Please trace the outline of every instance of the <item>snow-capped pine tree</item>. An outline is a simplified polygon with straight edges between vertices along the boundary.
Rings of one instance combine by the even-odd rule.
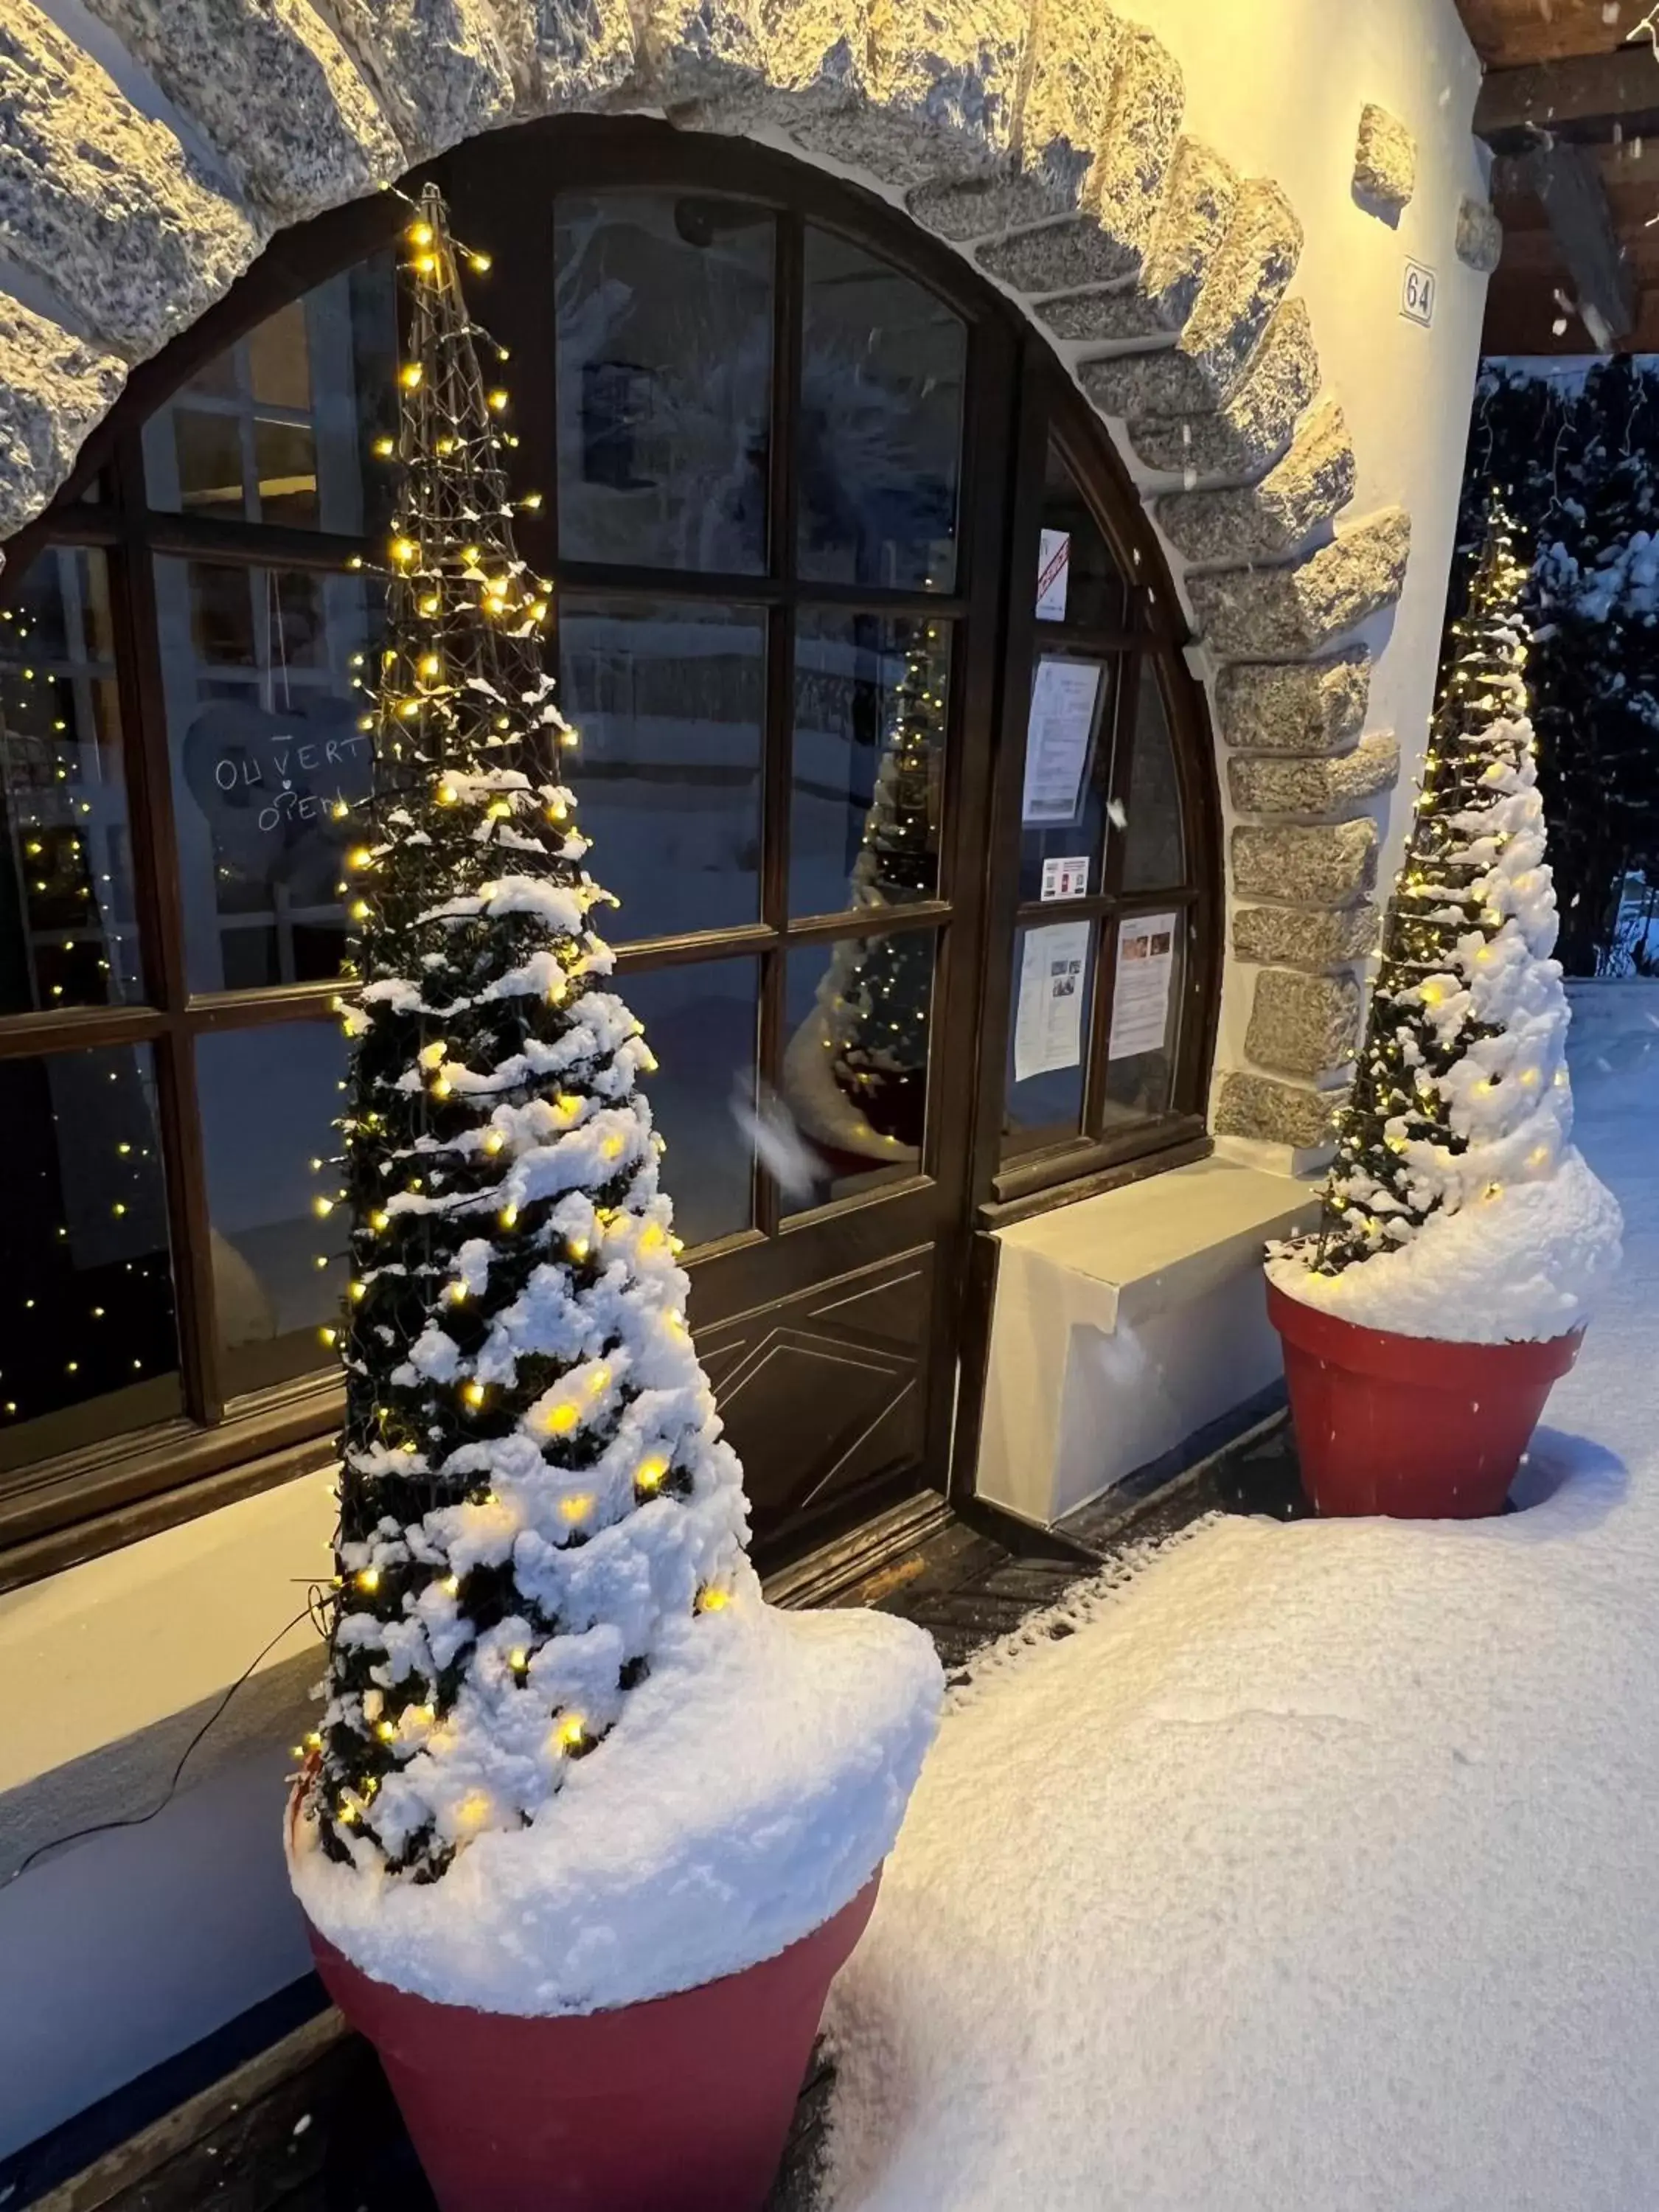
[[[1432,1217],[1498,1194],[1505,1183],[1544,1180],[1555,1173],[1571,1129],[1571,1102],[1564,1052],[1568,1015],[1559,965],[1550,957],[1558,928],[1524,678],[1528,640],[1518,604],[1527,573],[1515,556],[1508,517],[1494,501],[1466,614],[1453,628],[1448,675],[1436,714],[1407,854],[1385,921],[1382,956],[1351,1099],[1342,1116],[1320,1231],[1302,1252],[1318,1274],[1330,1275],[1411,1242]]]
[[[930,932],[902,932],[838,944],[820,994],[835,1082],[877,1134],[916,1146],[921,1139],[934,948]],[[851,875],[853,904],[859,908],[884,908],[932,896],[937,882],[932,788],[945,709],[945,674],[935,651],[938,627],[931,624],[910,645],[893,697],[861,842]]]
[[[542,658],[548,591],[515,554],[503,462],[505,393],[485,391],[441,200],[428,186],[407,236],[415,311],[401,384],[400,481],[378,705],[376,793],[353,866],[356,980],[339,1201],[350,1209],[351,1280],[340,1328],[348,1399],[325,1706],[303,1796],[329,1856],[422,1881],[438,1878],[472,1838],[536,1821],[554,1800],[568,1763],[599,1745],[647,1669],[662,1623],[719,1607],[741,1564],[747,1508],[684,1320],[688,1281],[678,1265],[649,1110],[635,1080],[655,1064],[627,1006],[605,986],[612,958],[590,923],[606,895],[590,879],[556,762],[565,729]]]

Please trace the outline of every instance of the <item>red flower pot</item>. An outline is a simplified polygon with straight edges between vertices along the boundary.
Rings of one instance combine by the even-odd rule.
[[[733,1975],[660,1999],[585,2015],[526,2018],[439,2003],[366,1976],[311,1927],[307,1928],[319,1975],[342,2014],[375,2046],[441,2212],[760,2212],[781,2157],[830,1983],[855,1946],[873,1910],[880,1870],[842,1911],[779,1954]]]
[[[1387,1515],[1404,1518],[1479,1517],[1500,1512],[1553,1382],[1573,1365],[1583,1328],[1544,1341],[1473,1343],[1418,1338],[1359,1326],[1293,1298],[1268,1281],[1268,1312],[1283,1340],[1291,1410],[1304,1490],[1318,1513],[1328,1516]]]

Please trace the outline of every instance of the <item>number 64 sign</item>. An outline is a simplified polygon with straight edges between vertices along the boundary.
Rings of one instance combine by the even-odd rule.
[[[1431,325],[1437,290],[1437,280],[1434,271],[1408,260],[1404,266],[1401,311],[1402,316],[1426,328]]]

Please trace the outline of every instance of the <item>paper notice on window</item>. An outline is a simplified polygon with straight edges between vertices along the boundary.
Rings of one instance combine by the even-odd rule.
[[[1066,613],[1071,546],[1070,532],[1044,528],[1040,532],[1039,568],[1036,613],[1038,620],[1063,621]]]
[[[1121,922],[1119,932],[1108,1056],[1114,1062],[1162,1049],[1165,1042],[1173,979],[1178,916],[1173,914],[1136,917]]]
[[[1090,861],[1088,855],[1046,857],[1042,863],[1039,896],[1042,902],[1087,896]]]
[[[1082,921],[1028,930],[1024,940],[1015,1026],[1014,1070],[1016,1082],[1024,1082],[1037,1075],[1077,1066],[1081,1061],[1085,986],[1091,924]]]
[[[1040,659],[1034,681],[1029,720],[1022,813],[1023,823],[1029,826],[1070,826],[1079,819],[1103,671],[1098,665],[1046,656]]]

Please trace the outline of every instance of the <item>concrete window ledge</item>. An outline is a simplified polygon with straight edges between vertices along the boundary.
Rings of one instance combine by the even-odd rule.
[[[1312,1223],[1319,1192],[1304,1181],[1213,1157],[996,1231],[999,1259],[977,1485],[980,1494],[1031,1522],[1049,1527],[1258,1394],[1281,1372],[1278,1341],[1267,1320],[1261,1267],[1263,1243]]]

